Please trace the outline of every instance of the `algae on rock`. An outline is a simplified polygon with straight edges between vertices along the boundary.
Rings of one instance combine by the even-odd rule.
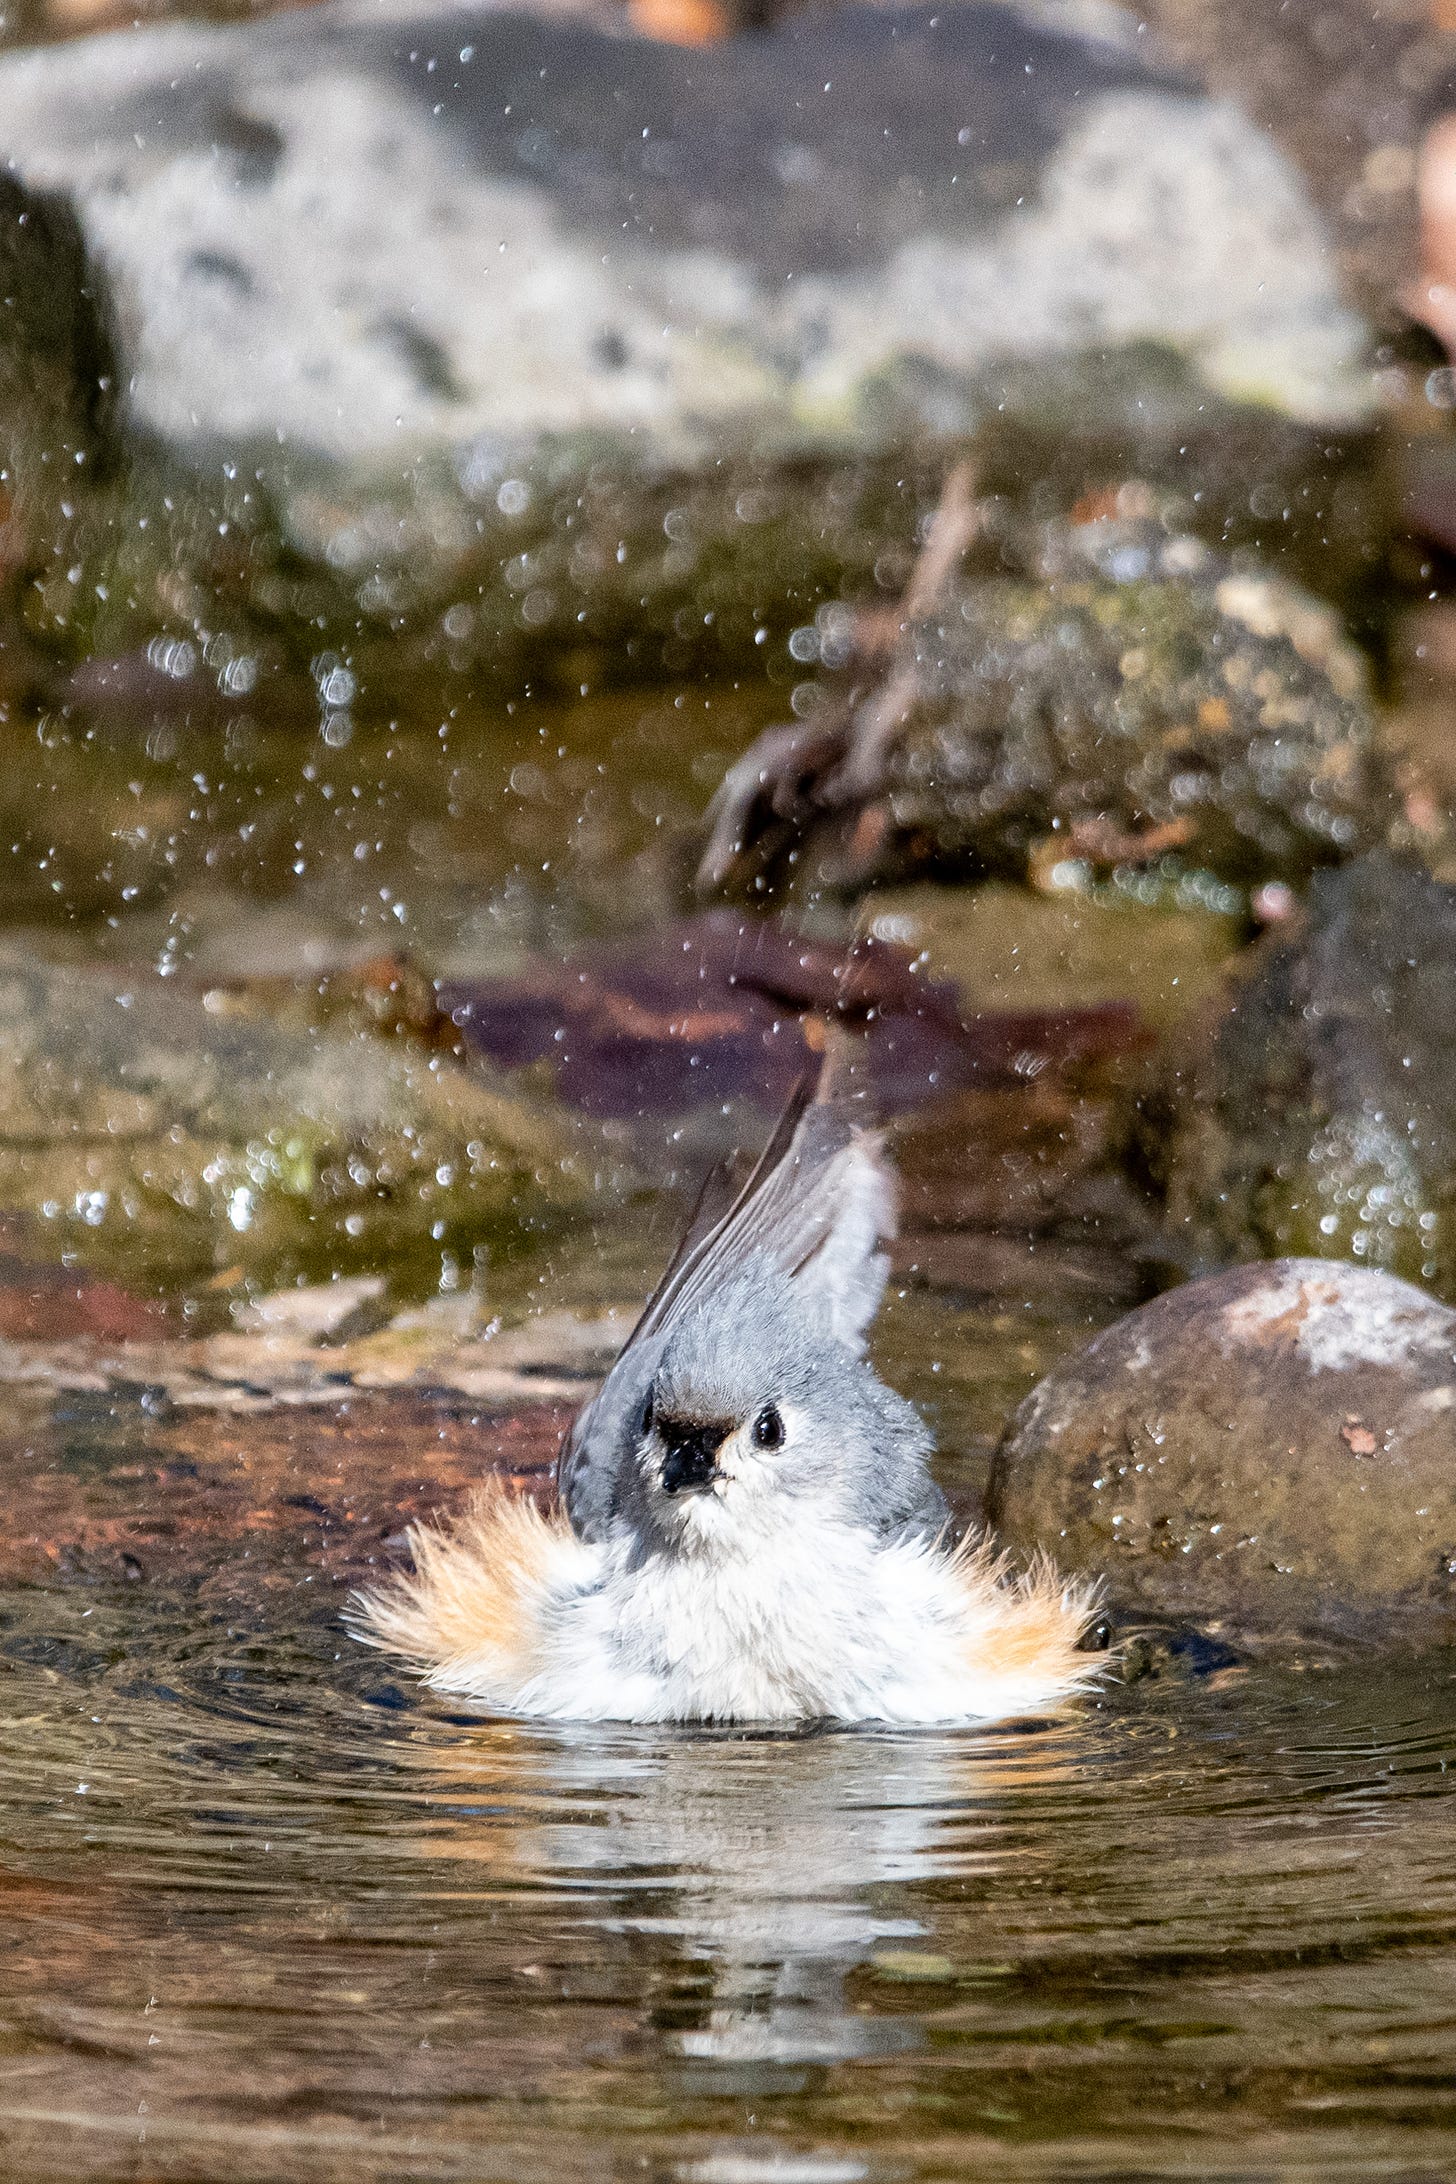
[[[1271,877],[1299,882],[1315,869],[1401,835],[1406,826],[1378,740],[1363,664],[1332,610],[1281,576],[1225,557],[1153,520],[1102,516],[1041,529],[1020,572],[971,574],[942,585],[934,614],[905,623],[878,674],[856,661],[821,687],[796,729],[773,729],[733,768],[719,793],[703,879],[772,882],[797,863],[802,878],[851,887],[920,870],[939,877],[1073,879],[1082,871],[1159,866],[1245,887]]]
[[[1169,1225],[1208,1257],[1297,1254],[1352,1259],[1428,1284],[1456,1301],[1456,890],[1387,854],[1315,877],[1306,911],[1292,928],[1277,928],[1231,969],[1221,1001],[1190,1029],[1144,1119],[1149,1160],[1165,1194]]]
[[[185,1281],[232,1265],[271,1279],[301,1271],[432,1262],[437,1281],[443,1252],[469,1259],[476,1246],[508,1246],[531,1224],[578,1201],[588,1186],[574,1172],[568,1135],[525,1102],[446,1058],[396,1041],[260,1023],[217,1012],[215,996],[181,993],[151,974],[50,966],[13,945],[0,952],[0,1212],[32,1221],[78,1258],[139,1282]]]

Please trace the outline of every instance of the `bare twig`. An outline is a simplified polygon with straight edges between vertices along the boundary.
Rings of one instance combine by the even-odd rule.
[[[956,465],[948,476],[923,547],[910,576],[900,609],[901,633],[931,616],[937,609],[979,528],[980,512],[975,493],[975,466],[968,459]],[[911,657],[894,666],[879,690],[864,704],[850,730],[846,759],[834,777],[825,784],[826,802],[845,803],[874,792],[879,785],[886,755],[907,720],[919,694],[919,664]]]
[[[935,611],[946,586],[963,560],[980,527],[980,507],[975,494],[976,470],[970,459],[958,463],[948,475],[924,545],[912,571],[900,609],[903,626],[926,618]]]
[[[760,867],[771,863],[777,849],[801,831],[814,806],[817,783],[844,756],[847,715],[836,705],[832,720],[816,719],[764,730],[747,752],[728,769],[708,808],[709,838],[695,877],[699,893],[713,893],[728,884],[753,850]]]
[[[728,771],[709,808],[710,836],[696,877],[699,891],[715,892],[736,876],[751,852],[761,871],[821,812],[852,805],[877,791],[887,754],[919,696],[919,670],[914,658],[895,662],[861,705],[851,689],[809,721],[768,729]],[[899,635],[936,612],[981,522],[972,461],[963,459],[950,472],[896,615]]]

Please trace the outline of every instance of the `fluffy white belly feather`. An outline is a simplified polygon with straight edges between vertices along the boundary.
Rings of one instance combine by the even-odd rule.
[[[1045,1709],[1095,1681],[1100,1663],[1077,1648],[1093,1603],[1087,1591],[1063,1585],[1048,1567],[1011,1580],[984,1549],[911,1541],[885,1545],[861,1529],[826,1524],[757,1541],[750,1552],[727,1550],[708,1537],[697,1552],[634,1553],[631,1542],[583,1543],[560,1515],[545,1517],[530,1503],[495,1488],[455,1527],[418,1529],[412,1536],[415,1569],[360,1600],[359,1635],[415,1661],[430,1685],[497,1710],[551,1719],[789,1723],[819,1720],[943,1723],[983,1721]]]

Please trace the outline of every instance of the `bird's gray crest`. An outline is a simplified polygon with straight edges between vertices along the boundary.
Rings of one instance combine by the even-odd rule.
[[[576,1532],[585,1539],[605,1537],[620,1509],[638,1443],[645,1398],[666,1355],[683,1370],[691,1361],[701,1383],[748,1390],[750,1361],[798,1379],[818,1361],[839,1360],[839,1370],[867,1388],[900,1418],[901,1434],[890,1433],[884,1461],[893,1463],[897,1439],[919,1483],[908,1499],[938,1525],[945,1507],[923,1471],[928,1438],[910,1410],[858,1363],[888,1275],[886,1243],[895,1231],[895,1183],[842,1041],[831,1042],[815,1096],[797,1090],[747,1181],[736,1187],[730,1170],[711,1175],[667,1271],[600,1390],[574,1424],[562,1449],[558,1473],[563,1502]],[[884,1501],[905,1521],[906,1495],[892,1491]],[[714,1342],[732,1344],[732,1353],[714,1359]]]
[[[810,1397],[827,1344],[838,1345],[822,1297],[801,1288],[762,1254],[751,1254],[714,1293],[685,1314],[673,1316],[654,1376],[654,1400],[660,1412],[675,1417],[738,1422],[766,1399],[794,1402]]]

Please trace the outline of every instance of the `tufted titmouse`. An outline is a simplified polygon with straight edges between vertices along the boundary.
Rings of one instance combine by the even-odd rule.
[[[914,1407],[884,1384],[865,1355],[865,1336],[883,1295],[895,1209],[893,1177],[842,1054],[832,1049],[816,1097],[795,1096],[748,1181],[735,1191],[719,1176],[705,1193],[666,1274],[609,1374],[568,1435],[559,1462],[560,1507],[549,1517],[497,1486],[458,1524],[412,1534],[415,1568],[359,1602],[359,1635],[414,1659],[433,1686],[505,1710],[555,1719],[972,1722],[1043,1708],[1094,1681],[1099,1663],[1077,1648],[1095,1599],[1042,1566],[1012,1579],[984,1543],[951,1540],[947,1506],[928,1469],[932,1439]]]

